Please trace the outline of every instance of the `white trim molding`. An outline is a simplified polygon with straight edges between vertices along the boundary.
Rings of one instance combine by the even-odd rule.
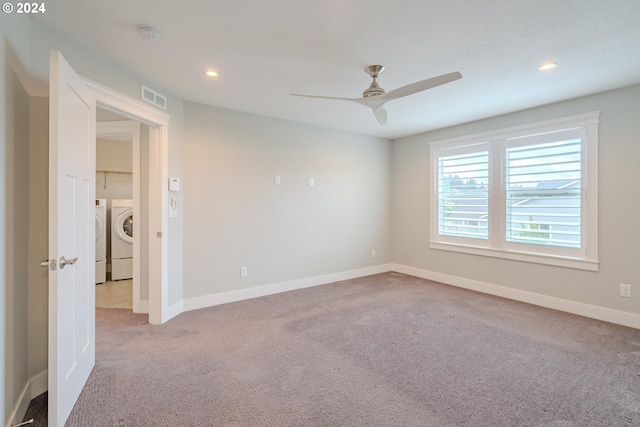
[[[249,288],[230,291],[198,297],[186,299],[183,302],[184,311],[189,311],[244,300],[295,290],[327,284],[339,281],[352,279],[391,271],[391,264],[384,264],[376,266],[359,269],[294,280]]]
[[[169,305],[163,313],[165,317],[167,320],[172,318],[184,312],[184,304],[182,300],[179,301],[171,305]]]
[[[392,271],[439,282],[450,285],[535,305],[599,320],[634,328],[640,329],[640,315],[602,307],[530,292],[456,276],[397,264],[391,264]]]
[[[119,114],[123,113],[144,123],[153,126],[162,126],[169,127],[170,114],[169,114],[142,102],[117,92],[91,80],[81,76],[83,81],[96,96],[98,106]]]

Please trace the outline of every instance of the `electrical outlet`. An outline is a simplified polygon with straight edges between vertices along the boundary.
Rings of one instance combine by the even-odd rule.
[[[240,276],[243,277],[247,277],[248,275],[248,270],[247,266],[242,266]]]
[[[631,298],[632,295],[631,290],[631,285],[629,284],[620,284],[620,296],[623,297]]]
[[[371,257],[374,258],[376,257],[376,252],[375,250],[371,250]]]

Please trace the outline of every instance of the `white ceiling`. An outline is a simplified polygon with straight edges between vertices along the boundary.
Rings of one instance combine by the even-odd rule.
[[[640,0],[345,0],[208,0],[166,1],[150,0],[60,0],[47,2],[47,12],[35,18],[185,100],[242,111],[391,139],[594,93],[640,83]],[[377,81],[388,91],[419,80],[454,71],[462,72],[463,79],[386,104],[388,124],[380,127],[370,109],[356,103],[292,97],[290,93],[358,98],[371,81],[362,69],[374,63],[386,66],[386,70]],[[158,40],[143,40],[135,30],[139,24],[153,25],[162,31]],[[546,61],[558,62],[558,68],[545,72],[537,70]],[[220,75],[215,80],[204,76],[205,69],[215,69]]]

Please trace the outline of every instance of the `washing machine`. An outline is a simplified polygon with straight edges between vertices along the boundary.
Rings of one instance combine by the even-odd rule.
[[[133,277],[133,235],[134,231],[133,218],[133,201],[130,199],[112,199],[111,205],[111,280],[118,280],[129,279]]]
[[[107,240],[106,231],[108,227],[106,225],[107,220],[106,211],[106,199],[96,199],[95,204],[95,274],[95,284],[105,283],[106,279]]]

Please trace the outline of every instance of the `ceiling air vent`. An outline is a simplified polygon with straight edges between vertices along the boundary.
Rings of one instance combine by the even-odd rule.
[[[141,98],[163,109],[166,109],[166,97],[148,88],[141,84]]]

